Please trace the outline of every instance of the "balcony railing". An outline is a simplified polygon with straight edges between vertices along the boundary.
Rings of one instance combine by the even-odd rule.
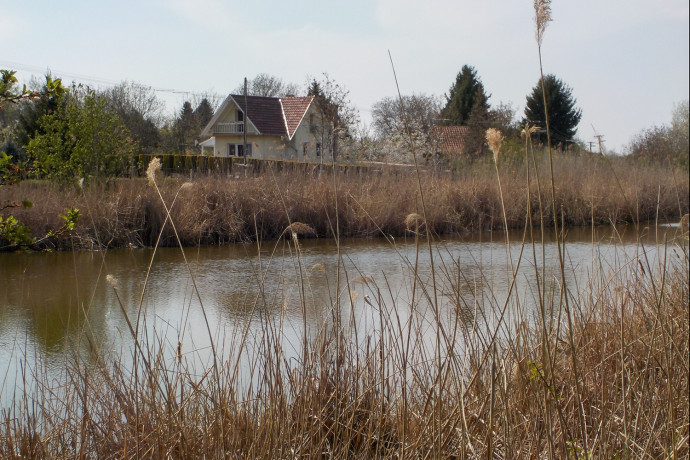
[[[213,132],[215,134],[240,134],[244,133],[244,122],[234,122],[230,123],[217,123],[214,125]]]

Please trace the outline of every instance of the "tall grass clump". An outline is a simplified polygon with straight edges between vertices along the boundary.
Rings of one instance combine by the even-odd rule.
[[[334,227],[328,218],[338,215],[340,237],[406,236],[404,220],[409,213],[421,213],[417,180],[407,171],[385,169],[378,173],[347,174],[341,173],[307,174],[291,171],[270,173],[254,177],[196,176],[194,180],[178,177],[161,177],[158,183],[162,196],[170,203],[177,194],[176,204],[170,211],[183,245],[190,246],[246,241],[277,239],[289,222],[285,210],[289,210],[291,218],[312,226],[317,237],[334,237]],[[503,149],[500,164],[503,200],[502,204],[493,164],[475,163],[455,172],[421,170],[419,176],[426,200],[427,221],[431,234],[465,234],[481,231],[523,227],[527,217],[536,225],[554,226],[553,202],[549,185],[551,181],[548,154],[536,147],[520,158]],[[82,217],[72,232],[49,240],[49,248],[97,249],[101,244],[107,247],[153,247],[160,236],[160,246],[176,246],[176,239],[171,227],[167,225],[161,235],[166,212],[157,194],[144,179],[120,179],[105,183],[91,183],[81,188],[66,188],[45,182],[25,181],[2,189],[8,200],[20,202],[25,198],[34,203],[33,209],[12,209],[13,214],[38,237],[63,224],[59,216],[68,207],[92,210],[92,218]],[[559,216],[567,226],[673,220],[688,212],[688,174],[662,165],[643,165],[626,158],[605,158],[552,152],[555,204]],[[531,165],[530,183],[525,180],[525,161]],[[529,206],[532,212],[528,215],[523,211]],[[611,180],[612,170],[619,181]],[[675,175],[676,183],[669,181]]]

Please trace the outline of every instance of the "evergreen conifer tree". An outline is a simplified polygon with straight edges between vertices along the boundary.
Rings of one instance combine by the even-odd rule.
[[[547,75],[543,78],[549,117],[549,126],[551,134],[551,142],[553,146],[563,146],[572,143],[583,113],[575,106],[576,100],[572,95],[572,89],[553,75]],[[539,133],[540,141],[546,143],[546,126],[544,106],[544,94],[540,80],[526,99],[525,117],[522,123],[528,122],[543,129],[543,133]]]
[[[481,81],[477,76],[477,72],[472,66],[464,65],[458,74],[454,83],[450,88],[449,93],[446,97],[447,103],[441,112],[441,116],[447,124],[454,125],[469,125],[472,121],[485,119],[489,111],[489,105],[488,101],[490,96],[485,93],[484,87]]]

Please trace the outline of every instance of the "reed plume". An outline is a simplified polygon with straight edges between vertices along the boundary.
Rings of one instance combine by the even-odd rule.
[[[287,233],[291,233],[295,235],[308,235],[312,236],[317,235],[315,231],[310,225],[300,222],[293,222],[284,229],[283,234]]]
[[[417,232],[424,224],[424,220],[422,216],[417,213],[409,213],[406,217],[404,222],[407,230],[411,232]]]
[[[117,278],[111,274],[108,274],[106,277],[106,282],[114,289],[118,289],[119,287],[119,282]]]
[[[157,156],[150,161],[146,173],[147,179],[148,177],[149,184],[153,186],[157,181],[158,176],[160,176],[161,168],[162,170],[162,165],[161,161]]]
[[[528,122],[527,122],[521,131],[521,137],[526,139],[531,137],[532,134],[536,133],[539,129],[540,128],[536,125],[532,125]]]
[[[549,22],[552,20],[551,15],[551,0],[535,0],[534,3],[535,14],[536,34],[536,39],[539,47],[541,47],[544,32]]]
[[[504,140],[504,137],[500,130],[493,128],[489,128],[486,132],[486,139],[488,143],[489,147],[493,154],[494,161],[497,165],[498,162],[500,150]]]

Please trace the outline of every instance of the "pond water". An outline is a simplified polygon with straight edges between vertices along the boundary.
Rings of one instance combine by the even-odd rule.
[[[503,233],[490,233],[463,238],[442,238],[433,243],[431,252],[434,262],[433,275],[426,240],[415,243],[414,236],[405,239],[343,240],[339,250],[332,240],[320,239],[273,242],[195,248],[174,248],[115,250],[99,253],[80,252],[0,254],[0,407],[12,402],[18,383],[32,380],[37,374],[57,377],[68,359],[79,353],[87,359],[94,348],[106,355],[131,358],[133,345],[130,323],[144,344],[165,350],[166,359],[175,360],[178,350],[190,367],[201,373],[211,365],[211,338],[218,354],[228,358],[242,341],[246,353],[259,350],[246,345],[264,332],[269,323],[281,332],[281,344],[296,360],[304,337],[310,338],[337,319],[351,326],[361,341],[378,333],[382,311],[405,318],[412,308],[429,322],[421,331],[433,330],[435,317],[448,322],[462,311],[475,318],[479,308],[504,305],[509,292],[524,317],[534,314],[536,273],[557,281],[558,257],[553,235],[547,235],[544,246],[525,245],[520,259],[523,235],[522,231],[510,233],[510,252]],[[565,244],[566,285],[579,288],[594,272],[605,273],[642,262],[654,265],[663,249],[663,240],[674,240],[679,230],[673,226],[569,229]],[[484,325],[489,327],[496,317],[483,312]],[[511,291],[512,270],[518,271]],[[252,362],[251,357],[241,355],[240,359]],[[507,317],[516,313],[512,306]]]

